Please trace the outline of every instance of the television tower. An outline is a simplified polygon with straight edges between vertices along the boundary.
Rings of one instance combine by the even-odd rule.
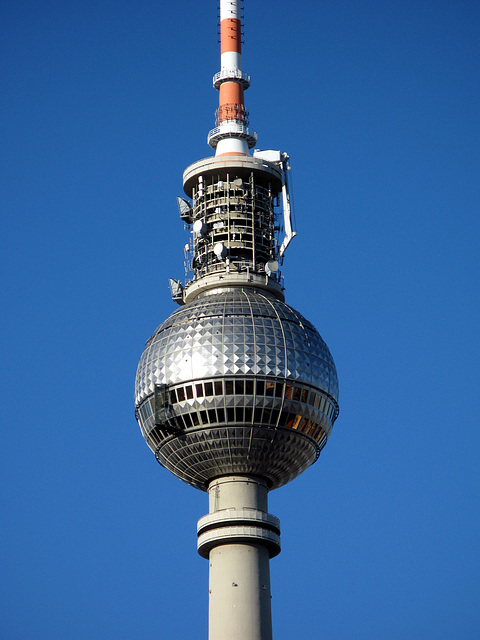
[[[243,94],[250,84],[250,76],[242,70],[241,51],[242,24],[240,0],[220,0],[221,68],[213,77],[213,85],[220,93],[215,125],[206,138],[216,155],[194,162],[182,174],[185,197],[178,198],[180,216],[190,233],[185,249],[186,283],[170,279],[172,298],[181,306],[162,323],[147,342],[137,369],[135,389],[136,416],[145,439],[160,464],[186,483],[209,493],[209,513],[198,521],[198,553],[209,560],[209,640],[272,640],[269,560],[280,552],[280,527],[278,518],[268,513],[267,493],[293,479],[316,461],[329,436],[338,413],[338,378],[330,351],[313,325],[285,302],[281,266],[287,246],[294,236],[289,187],[289,157],[285,152],[253,150],[258,136],[250,127]]]

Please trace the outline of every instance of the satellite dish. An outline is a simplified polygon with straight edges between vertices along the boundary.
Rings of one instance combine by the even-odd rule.
[[[196,234],[200,236],[204,236],[206,232],[206,227],[205,223],[201,220],[197,220],[193,225],[193,230]]]
[[[224,244],[220,242],[219,242],[215,244],[214,248],[214,252],[218,259],[220,259],[225,258],[227,254],[227,250]]]
[[[271,273],[275,273],[279,268],[279,264],[277,260],[270,260],[266,263],[265,268],[265,270],[267,274],[267,275],[271,275]]]

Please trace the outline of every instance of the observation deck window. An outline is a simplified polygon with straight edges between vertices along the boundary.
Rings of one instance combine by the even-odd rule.
[[[213,396],[213,383],[211,382],[205,382],[205,395],[206,397]]]
[[[265,390],[265,396],[272,397],[274,396],[275,384],[274,382],[270,381],[266,381]]]

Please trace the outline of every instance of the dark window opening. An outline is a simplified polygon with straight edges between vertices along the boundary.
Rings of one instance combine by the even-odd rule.
[[[292,428],[293,428],[294,418],[295,420],[295,414],[288,414],[286,424],[287,427]]]
[[[205,396],[213,396],[213,383],[211,382],[206,382],[204,386],[205,386]]]
[[[244,395],[244,380],[235,380],[235,394],[240,395]]]

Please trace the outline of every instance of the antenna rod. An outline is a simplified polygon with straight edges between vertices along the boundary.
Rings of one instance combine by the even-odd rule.
[[[216,156],[222,155],[249,155],[249,149],[255,146],[257,138],[256,133],[248,128],[248,112],[245,108],[244,91],[250,84],[250,76],[242,71],[241,50],[241,35],[242,31],[241,14],[241,0],[220,0],[221,70],[213,77],[213,86],[219,90],[219,106],[216,112],[216,127],[208,134],[208,142],[212,148],[216,149]]]

